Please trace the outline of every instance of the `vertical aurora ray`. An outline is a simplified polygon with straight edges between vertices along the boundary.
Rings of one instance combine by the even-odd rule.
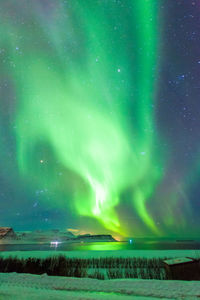
[[[138,179],[136,186],[134,188],[133,199],[134,205],[138,213],[146,224],[158,235],[158,231],[154,223],[152,218],[148,213],[146,209],[145,203],[153,193],[156,185],[161,176],[161,170],[157,167],[160,163],[158,157],[156,158],[153,148],[153,144],[155,141],[156,136],[155,132],[153,107],[156,94],[155,85],[155,75],[157,63],[158,49],[158,38],[159,34],[158,25],[158,6],[155,1],[143,1],[141,2],[137,1],[135,9],[135,17],[140,25],[140,30],[137,36],[137,52],[138,72],[135,73],[135,79],[138,93],[136,93],[137,111],[139,123],[139,131],[137,144],[141,145],[141,152],[147,154],[147,158],[146,160],[140,159],[138,164],[143,174]],[[146,152],[142,149],[147,149],[147,153]]]
[[[159,149],[154,148],[158,137],[156,132],[153,106],[156,93],[155,82],[158,48],[158,6],[156,0],[127,1],[125,6],[121,6],[119,1],[112,3],[108,1],[93,1],[87,0],[54,5],[49,1],[52,11],[41,11],[41,2],[36,0],[31,11],[30,6],[26,1],[24,18],[27,26],[19,25],[15,26],[6,18],[3,36],[10,32],[5,41],[6,46],[10,51],[10,55],[14,68],[9,69],[15,85],[18,102],[16,113],[16,121],[17,159],[20,173],[24,178],[28,175],[32,184],[46,186],[54,195],[48,205],[67,209],[68,204],[75,214],[97,219],[105,228],[124,235],[129,234],[116,210],[121,201],[121,193],[126,190],[131,190],[130,195],[132,206],[146,226],[150,228],[154,233],[159,234],[154,222],[153,217],[147,209],[146,204],[154,192],[162,176],[163,165]],[[57,168],[63,169],[62,179],[57,177]],[[55,196],[59,189],[64,190],[62,196]],[[132,39],[132,43],[127,43],[127,39]]]

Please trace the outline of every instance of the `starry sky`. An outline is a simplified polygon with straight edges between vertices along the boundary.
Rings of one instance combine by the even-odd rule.
[[[0,4],[0,200],[0,226],[12,226],[17,230],[28,230],[57,228],[64,229],[71,228],[92,233],[109,233],[121,237],[133,236],[137,237],[196,236],[200,233],[200,80],[200,0],[85,0],[68,0],[64,1],[46,0],[3,0]]]

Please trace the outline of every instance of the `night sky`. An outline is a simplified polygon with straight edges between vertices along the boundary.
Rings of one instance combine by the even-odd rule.
[[[68,0],[64,1],[48,0],[2,0],[0,4],[0,210],[0,226],[13,226],[17,230],[26,230],[58,228],[63,229],[71,228],[92,233],[110,233],[116,236],[150,237],[181,236],[198,236],[200,230],[200,0]]]

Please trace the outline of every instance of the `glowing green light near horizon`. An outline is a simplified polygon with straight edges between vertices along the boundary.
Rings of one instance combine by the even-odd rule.
[[[121,201],[121,193],[127,189],[131,190],[130,197],[133,207],[146,225],[155,233],[159,234],[153,219],[146,207],[146,203],[153,193],[162,175],[161,171],[162,167],[160,156],[155,150],[154,145],[158,137],[155,132],[153,106],[155,94],[155,75],[157,51],[158,47],[157,1],[144,0],[142,1],[129,2],[131,11],[126,19],[127,10],[122,8],[115,3],[99,4],[89,1],[90,6],[86,7],[81,1],[75,1],[74,9],[63,6],[58,6],[57,17],[53,20],[54,26],[46,29],[41,16],[37,18],[38,26],[33,24],[32,35],[28,41],[17,39],[22,55],[13,50],[12,58],[16,66],[13,71],[19,102],[16,118],[17,156],[20,172],[47,186],[49,190],[54,190],[55,169],[41,172],[41,166],[37,167],[36,154],[38,145],[45,144],[52,150],[55,166],[57,162],[75,178],[71,192],[72,206],[76,214],[95,218],[108,229],[126,236],[127,231],[116,211],[117,206]],[[54,201],[51,205],[57,205],[64,209],[70,197],[62,199],[54,197]],[[74,27],[73,22],[74,11],[80,19],[78,29]],[[34,50],[34,44],[40,38],[42,42],[42,47]],[[130,105],[133,109],[133,119],[130,118]],[[118,26],[118,34],[111,39]],[[122,43],[128,39],[133,39],[128,44]],[[66,183],[72,179],[66,178]],[[15,30],[20,32],[22,27]],[[46,158],[40,157],[38,161]]]

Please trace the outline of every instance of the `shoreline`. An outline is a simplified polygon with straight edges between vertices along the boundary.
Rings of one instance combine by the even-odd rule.
[[[7,245],[50,245],[51,243],[51,241],[43,241],[45,242],[39,241],[33,241],[29,240],[31,241],[12,241],[0,242],[0,246]],[[99,242],[106,243],[117,243],[120,241],[110,241],[104,240],[106,241],[99,240],[89,241],[71,240],[67,240],[69,241],[60,242],[63,244],[68,244],[75,243],[79,244],[84,243],[84,244],[97,243],[101,243]],[[59,239],[58,241],[57,239],[58,243],[60,243]],[[127,241],[122,241],[125,242]]]

